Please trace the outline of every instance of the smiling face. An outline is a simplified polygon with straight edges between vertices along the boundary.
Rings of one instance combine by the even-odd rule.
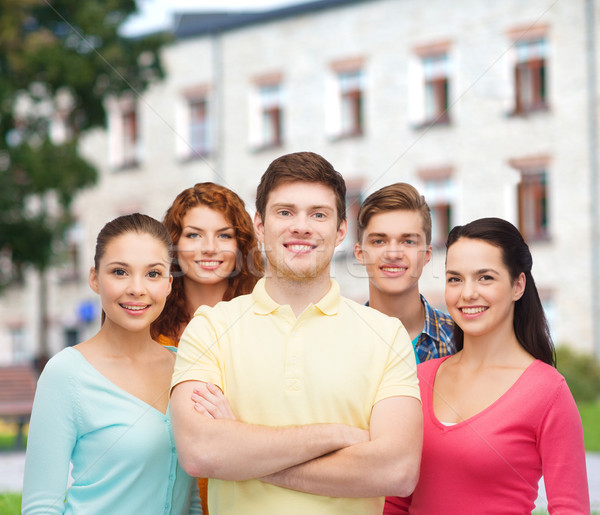
[[[501,249],[481,240],[462,237],[448,248],[446,262],[446,285],[445,294],[446,304],[450,315],[467,336],[475,337],[491,334],[497,331],[509,334],[513,331],[514,304],[523,294],[525,287],[525,277],[522,272],[517,279],[513,280],[502,260]]]
[[[424,267],[431,259],[431,245],[427,245],[421,215],[418,211],[400,210],[392,210],[378,213],[372,216],[363,232],[361,241],[355,245],[355,258],[366,267],[371,286],[383,294],[394,295],[400,295],[413,290],[418,291],[418,282]]]
[[[204,285],[215,285],[227,280],[236,267],[237,245],[235,230],[225,218],[223,214],[204,205],[200,205],[189,210],[184,216],[182,222],[182,232],[176,247],[178,261],[184,276],[184,281],[191,281]]]
[[[96,269],[92,267],[90,271],[89,283],[91,288],[100,295],[102,307],[106,315],[105,326],[110,327],[116,326],[131,332],[149,331],[150,324],[160,315],[171,288],[171,277],[169,271],[169,254],[165,243],[146,233],[127,232],[114,238],[108,243]]]
[[[304,182],[288,182],[280,185],[269,193],[266,205],[264,222],[258,213],[255,217],[255,230],[260,241],[264,244],[267,261],[267,276],[274,278],[284,278],[296,281],[328,279],[330,263],[336,246],[342,242],[346,232],[346,220],[338,226],[335,194],[331,188],[320,183]]]

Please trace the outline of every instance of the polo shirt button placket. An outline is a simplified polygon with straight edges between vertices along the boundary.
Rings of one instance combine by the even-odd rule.
[[[301,339],[296,331],[292,331],[287,342],[286,357],[285,386],[286,390],[291,391],[300,391],[302,388],[302,381],[300,375],[300,365],[299,354],[301,351]]]

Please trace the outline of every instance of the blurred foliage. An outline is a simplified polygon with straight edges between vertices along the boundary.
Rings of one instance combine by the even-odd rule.
[[[43,0],[0,0],[0,100],[0,109],[4,122],[13,127],[10,119],[4,121],[4,114],[10,115],[13,108],[7,100],[14,99],[15,92],[27,92],[35,102],[53,98],[59,93],[68,93],[72,103],[68,113],[69,124],[76,133],[94,127],[103,126],[105,121],[104,100],[107,95],[117,95],[130,90],[141,92],[150,81],[163,76],[158,51],[167,38],[160,34],[139,38],[125,38],[119,34],[119,28],[128,16],[136,11],[135,0],[55,0],[51,2]]]
[[[80,190],[95,183],[97,176],[96,169],[78,153],[79,137],[92,128],[104,126],[106,118],[105,105],[106,98],[132,91],[139,94],[152,80],[161,79],[163,74],[159,57],[160,48],[167,40],[165,35],[156,34],[141,38],[127,38],[120,35],[119,29],[127,17],[136,11],[136,0],[0,0],[0,255],[4,260],[0,273],[0,285],[11,280],[17,271],[30,264],[42,273],[52,264],[56,242],[61,240],[71,222],[70,203]],[[52,130],[59,122],[62,138],[52,137]],[[10,259],[12,271],[6,272],[6,259]]]
[[[167,37],[157,34],[141,38],[125,38],[118,31],[127,17],[136,11],[136,0],[0,0],[0,288],[21,279],[25,268],[31,265],[38,273],[41,282],[38,294],[40,307],[38,336],[39,362],[42,367],[48,354],[47,331],[46,271],[54,262],[72,220],[71,204],[78,191],[97,182],[97,171],[79,153],[78,141],[86,131],[106,125],[106,100],[129,92],[136,96],[152,81],[164,76],[158,53]]]
[[[600,400],[600,363],[592,355],[578,352],[565,345],[556,347],[556,353],[557,369],[565,378],[574,398],[577,403],[595,402]]]

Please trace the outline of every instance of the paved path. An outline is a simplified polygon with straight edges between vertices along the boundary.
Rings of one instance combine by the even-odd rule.
[[[0,455],[0,492],[16,492],[21,491],[23,480],[25,456],[24,452],[2,452]],[[587,459],[588,479],[592,508],[600,511],[600,453],[587,453]],[[546,507],[545,492],[542,485],[537,504],[538,507]]]

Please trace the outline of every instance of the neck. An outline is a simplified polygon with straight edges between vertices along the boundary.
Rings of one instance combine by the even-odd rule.
[[[410,338],[413,339],[421,333],[423,329],[425,320],[425,313],[423,304],[417,287],[399,294],[389,294],[370,286],[369,291],[369,306],[389,316],[397,318],[401,321],[409,334]]]
[[[107,354],[114,357],[125,356],[130,356],[135,357],[150,349],[154,345],[158,345],[150,338],[150,331],[149,327],[139,332],[134,332],[128,331],[119,326],[112,323],[110,319],[106,319],[100,330],[95,337],[95,340],[99,342],[105,350]]]
[[[460,359],[463,364],[474,367],[487,366],[519,366],[525,362],[531,362],[533,358],[520,344],[517,339],[511,324],[510,328],[506,328],[497,331],[493,334],[476,336],[464,335],[464,340],[463,349],[460,355]]]
[[[330,280],[329,276],[324,276],[317,279],[297,280],[286,278],[268,276],[265,280],[265,288],[270,297],[276,302],[281,305],[289,305],[297,318],[311,303],[316,304],[326,295],[330,288]]]
[[[229,284],[229,280],[223,280],[217,283],[205,285],[190,280],[184,277],[184,293],[188,310],[191,317],[201,305],[213,306],[222,300]]]

